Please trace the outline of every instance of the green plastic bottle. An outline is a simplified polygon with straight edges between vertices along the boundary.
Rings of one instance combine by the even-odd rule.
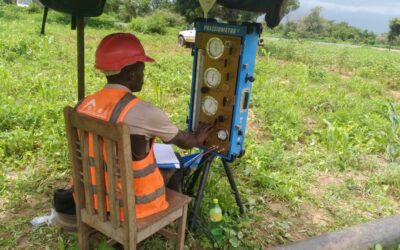
[[[214,205],[212,209],[210,211],[210,218],[211,222],[215,222],[214,223],[222,221],[222,211],[218,203],[218,199],[213,199],[213,203]]]
[[[222,238],[223,236],[221,225],[220,226],[222,219],[222,212],[221,208],[218,203],[218,199],[213,199],[213,203],[214,205],[210,210],[210,219],[211,223],[209,225],[210,231],[214,238],[218,240]],[[217,247],[219,246],[214,246]]]

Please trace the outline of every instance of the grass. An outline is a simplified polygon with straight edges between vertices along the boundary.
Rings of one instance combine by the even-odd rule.
[[[247,211],[244,216],[239,216],[233,196],[228,192],[229,186],[221,165],[213,166],[201,210],[206,218],[214,197],[219,199],[224,213],[221,236],[217,237],[219,247],[256,249],[285,243],[394,214],[400,212],[400,168],[399,164],[400,146],[399,114],[400,106],[400,54],[368,48],[351,48],[323,45],[294,40],[273,41],[259,50],[246,145],[247,153],[242,159],[233,164],[236,180]],[[9,6],[0,6],[0,222],[0,249],[70,249],[76,248],[76,237],[64,233],[53,227],[32,228],[29,223],[31,218],[50,212],[52,191],[68,184],[71,175],[66,146],[62,108],[67,105],[74,105],[76,98],[76,32],[70,30],[65,16],[51,11],[45,37],[40,35],[41,14]],[[145,90],[139,96],[161,107],[182,130],[186,127],[191,77],[192,58],[189,50],[176,46],[176,30],[170,29],[166,35],[137,34],[148,52],[157,62],[146,66]],[[87,93],[93,92],[105,84],[105,79],[93,66],[95,48],[104,35],[122,30],[111,25],[109,16],[89,22],[86,31],[86,71]],[[202,234],[189,234],[186,243],[189,248],[209,248],[214,245]],[[161,249],[174,247],[156,236],[141,245],[146,249]]]

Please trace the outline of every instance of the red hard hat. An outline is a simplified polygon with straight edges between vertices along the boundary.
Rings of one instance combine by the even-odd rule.
[[[124,67],[131,64],[138,62],[154,62],[154,60],[146,55],[143,47],[138,39],[133,34],[125,33],[115,33],[104,37],[97,48],[96,53],[96,63],[95,67],[100,70],[107,71],[111,71],[120,70]]]

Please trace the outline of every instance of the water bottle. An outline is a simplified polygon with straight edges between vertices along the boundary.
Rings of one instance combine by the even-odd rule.
[[[37,228],[43,225],[48,224],[46,225],[52,224],[52,221],[56,214],[54,209],[52,209],[50,214],[33,218],[30,222],[34,228]]]
[[[209,226],[210,228],[211,233],[214,238],[218,240],[218,239],[222,238],[223,235],[221,225],[220,226],[222,219],[222,212],[221,208],[218,203],[218,199],[213,199],[213,204],[214,204],[210,211],[210,220],[211,222]],[[216,246],[217,248],[219,247],[217,246]]]
[[[222,221],[222,211],[218,203],[218,199],[213,199],[213,203],[214,205],[212,209],[210,211],[210,218],[211,222],[217,223],[218,222]]]

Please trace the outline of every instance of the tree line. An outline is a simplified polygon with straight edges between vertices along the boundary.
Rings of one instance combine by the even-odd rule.
[[[391,19],[389,26],[390,30],[387,34],[378,35],[373,32],[355,27],[350,25],[346,22],[337,22],[323,18],[321,14],[323,8],[318,6],[313,8],[308,15],[296,21],[291,21],[287,20],[287,22],[280,25],[275,29],[270,31],[270,33],[290,39],[297,38],[302,38],[320,40],[331,42],[349,42],[357,44],[366,44],[370,45],[385,44],[392,46],[400,46],[400,18]]]

